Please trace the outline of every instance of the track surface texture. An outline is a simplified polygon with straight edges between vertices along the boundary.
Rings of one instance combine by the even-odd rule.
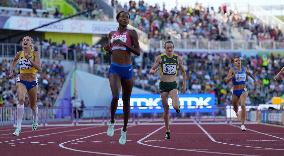
[[[171,125],[171,140],[164,140],[165,127],[161,125],[133,125],[129,126],[127,134],[127,143],[121,146],[118,142],[120,135],[120,130],[121,126],[115,126],[116,131],[114,137],[107,137],[106,132],[107,126],[57,126],[39,127],[37,131],[31,131],[31,127],[23,127],[21,135],[17,137],[12,135],[14,128],[11,126],[0,127],[0,156],[43,156],[58,155],[62,156],[95,155],[120,155],[124,156],[128,155],[137,156],[202,156],[218,156],[222,155],[235,156],[247,156],[251,155],[258,156],[284,156],[284,128],[273,126],[257,124],[251,124],[247,125],[247,131],[241,131],[239,125],[231,124],[196,124],[187,124]]]

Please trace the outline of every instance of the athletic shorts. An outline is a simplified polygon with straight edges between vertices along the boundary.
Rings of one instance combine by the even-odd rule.
[[[177,82],[176,81],[172,82],[165,82],[161,81],[159,84],[160,91],[161,93],[164,92],[169,92],[174,89],[177,89]]]
[[[233,90],[233,94],[237,96],[239,99],[242,94],[243,93],[247,91],[247,89],[245,87],[244,89],[238,90]]]
[[[34,81],[29,82],[31,81],[21,80],[20,79],[18,76],[16,80],[17,83],[21,83],[24,84],[24,85],[28,91],[34,87],[38,85],[38,83],[37,79]]]
[[[111,74],[115,74],[119,75],[122,79],[132,79],[133,75],[133,68],[131,64],[127,65],[122,65],[114,63],[111,63],[109,70],[109,75]]]

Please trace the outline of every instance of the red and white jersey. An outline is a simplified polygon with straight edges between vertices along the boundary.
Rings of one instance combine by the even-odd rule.
[[[112,51],[115,50],[127,50],[127,48],[125,46],[118,44],[113,43],[115,39],[116,40],[118,39],[120,40],[125,43],[126,43],[127,46],[132,47],[133,43],[133,41],[130,35],[130,30],[126,29],[126,30],[122,32],[118,31],[116,31],[111,34],[110,45]]]

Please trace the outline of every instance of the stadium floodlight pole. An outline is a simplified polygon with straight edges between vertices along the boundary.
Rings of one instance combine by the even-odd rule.
[[[93,11],[95,9],[91,9],[81,12],[78,13],[64,18],[62,18],[58,20],[51,22],[48,23],[34,28],[26,31],[17,33],[1,38],[0,41],[1,42],[11,38],[19,36],[27,33],[32,32],[36,30],[50,25],[66,20],[74,17],[79,16],[86,13]]]

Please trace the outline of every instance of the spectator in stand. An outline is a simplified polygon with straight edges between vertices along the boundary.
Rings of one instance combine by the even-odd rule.
[[[218,105],[223,105],[230,104],[229,99],[231,95],[230,88],[227,87],[223,81],[226,74],[224,71],[228,69],[230,61],[235,54],[231,53],[217,53],[213,54],[203,53],[193,53],[178,53],[184,57],[186,71],[188,79],[187,82],[188,93],[215,93],[218,101]],[[250,95],[248,98],[252,105],[255,105],[268,102],[270,100],[266,97],[282,96],[284,92],[284,85],[279,81],[270,81],[273,79],[273,75],[277,75],[278,69],[281,69],[281,64],[284,64],[284,58],[279,55],[274,54],[270,54],[265,58],[258,55],[247,57],[243,57],[242,60],[243,64],[251,71],[255,71],[253,75],[257,75],[256,79],[258,83],[263,82],[263,85],[258,85],[255,89],[250,82],[248,85],[248,90],[250,90]],[[141,67],[134,69],[134,86],[150,91],[154,93],[158,93],[159,75],[148,75],[150,68],[148,64],[154,61],[154,56],[161,53],[158,51],[152,51],[149,53],[144,53],[142,60]],[[100,64],[95,72],[100,75],[106,77],[106,70],[108,66],[104,64]],[[263,66],[263,60],[270,62],[268,66]],[[271,87],[275,89],[271,91]],[[282,79],[284,79],[282,75]]]

